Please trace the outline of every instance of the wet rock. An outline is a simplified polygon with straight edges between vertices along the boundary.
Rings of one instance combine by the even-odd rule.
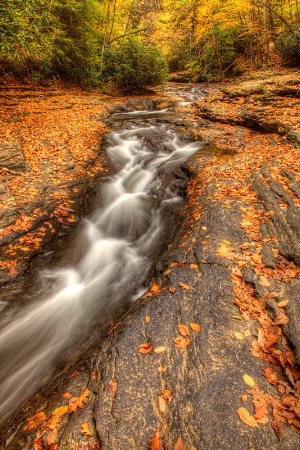
[[[0,168],[10,170],[14,172],[25,172],[27,168],[22,149],[22,143],[20,139],[17,139],[9,141],[3,141],[5,140],[0,141]]]

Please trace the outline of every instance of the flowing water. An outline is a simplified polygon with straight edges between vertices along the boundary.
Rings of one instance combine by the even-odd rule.
[[[51,289],[17,314],[0,330],[0,420],[4,420],[26,397],[33,393],[51,372],[58,359],[71,346],[84,340],[91,330],[102,323],[109,323],[113,317],[113,311],[118,309],[128,299],[132,300],[138,297],[160,242],[164,227],[163,212],[179,202],[176,180],[167,185],[163,181],[163,176],[174,170],[203,145],[199,143],[184,142],[175,132],[163,125],[154,125],[155,121],[145,122],[145,118],[150,113],[146,111],[127,115],[129,119],[140,116],[142,124],[129,122],[127,129],[110,133],[107,137],[107,151],[118,172],[100,185],[102,204],[89,219],[85,219],[76,242],[77,258],[62,269],[49,270],[43,274],[44,278],[51,280]],[[115,117],[120,121],[126,120],[126,114],[120,114]]]

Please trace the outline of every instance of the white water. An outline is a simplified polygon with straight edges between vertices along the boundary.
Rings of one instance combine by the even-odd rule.
[[[84,247],[83,257],[75,265],[44,274],[54,280],[52,291],[22,311],[0,330],[0,421],[4,420],[26,397],[33,393],[51,372],[58,358],[73,344],[80,341],[98,324],[111,321],[112,314],[126,298],[136,295],[144,280],[150,267],[153,251],[159,244],[163,227],[161,216],[162,211],[169,203],[178,201],[176,190],[164,186],[159,175],[164,172],[180,165],[200,147],[199,143],[183,144],[174,133],[166,129],[151,126],[108,135],[110,146],[107,152],[120,171],[102,186],[104,204],[89,220],[85,220],[78,244]],[[153,136],[159,143],[159,151],[149,144]]]

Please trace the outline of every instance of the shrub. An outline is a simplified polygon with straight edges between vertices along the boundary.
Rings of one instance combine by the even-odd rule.
[[[161,83],[167,78],[167,66],[158,48],[152,43],[147,43],[137,40],[129,39],[117,47],[109,47],[105,50],[104,57],[104,67],[101,74],[101,78],[103,82],[109,82],[114,84],[121,89],[130,91],[135,90],[140,90],[148,86],[152,86]]]
[[[300,28],[292,33],[285,35],[279,37],[277,41],[277,47],[284,64],[291,67],[300,65]]]

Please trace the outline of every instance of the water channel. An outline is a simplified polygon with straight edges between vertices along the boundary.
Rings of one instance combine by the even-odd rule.
[[[5,420],[24,399],[32,394],[51,374],[57,362],[68,349],[84,341],[93,329],[114,321],[115,312],[129,308],[131,303],[138,298],[145,289],[144,282],[155,258],[159,252],[166,228],[165,217],[182,203],[182,180],[173,174],[204,144],[197,142],[191,142],[163,120],[172,113],[168,108],[163,110],[152,110],[116,112],[111,115],[109,124],[113,131],[106,136],[107,152],[116,170],[115,174],[102,181],[100,187],[99,202],[90,216],[82,221],[73,244],[73,256],[64,267],[55,267],[44,271],[41,278],[47,288],[6,322],[0,330],[0,421]],[[194,99],[193,93],[189,93],[190,97],[184,100],[183,105]]]

